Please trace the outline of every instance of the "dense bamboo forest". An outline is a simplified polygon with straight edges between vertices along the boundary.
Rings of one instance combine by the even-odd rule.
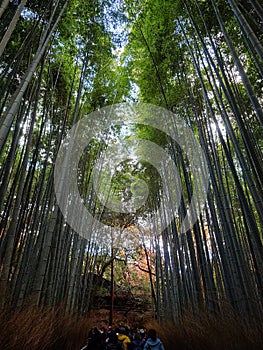
[[[158,329],[168,349],[263,349],[263,124],[263,7],[259,0],[45,0],[0,0],[0,309],[1,318],[0,349],[81,349],[88,329],[95,322],[136,322],[142,326],[148,322]]]

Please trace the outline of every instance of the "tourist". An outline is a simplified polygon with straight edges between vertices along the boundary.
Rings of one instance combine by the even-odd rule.
[[[157,338],[156,330],[154,329],[149,329],[148,332],[148,338],[144,346],[144,350],[165,350],[163,344],[159,338]]]

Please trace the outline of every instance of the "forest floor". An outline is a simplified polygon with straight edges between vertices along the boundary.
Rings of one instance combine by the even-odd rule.
[[[198,316],[186,312],[180,324],[169,323],[165,323],[161,325],[152,319],[151,315],[145,315],[143,320],[140,312],[128,314],[125,319],[121,312],[115,313],[116,325],[120,323],[132,326],[144,326],[147,328],[156,328],[159,336],[165,345],[166,350],[263,350],[263,325],[253,320],[245,320],[237,317],[229,310],[222,316],[218,317],[202,312],[198,313]],[[29,307],[15,312],[1,312],[0,341],[0,350],[79,350],[85,345],[87,333],[91,327],[107,324],[107,315],[108,310],[101,310],[93,311],[89,318],[85,317],[79,318],[71,315],[67,315],[62,307],[55,310],[44,308]]]

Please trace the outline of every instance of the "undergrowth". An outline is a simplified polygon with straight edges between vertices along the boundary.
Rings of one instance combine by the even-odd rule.
[[[1,312],[0,343],[0,350],[79,350],[84,346],[89,329],[95,325],[97,320],[83,317],[81,318],[67,314],[62,307],[56,309],[44,308],[29,307],[11,312],[6,310]],[[145,324],[146,328],[155,328],[163,342],[166,350],[263,350],[263,325],[255,320],[242,319],[229,310],[226,310],[223,315],[218,316],[202,312],[197,315],[187,312],[186,311],[180,323],[181,324],[165,323],[160,324],[155,321],[151,321]]]
[[[226,308],[226,310],[220,315],[211,314],[199,311],[197,315],[187,312],[185,312],[180,324],[168,323],[162,323],[162,326],[156,322],[151,322],[145,326],[148,328],[155,328],[163,342],[166,350],[263,350],[263,324],[253,319],[242,318],[234,313],[230,308]]]
[[[81,349],[85,343],[88,329],[92,326],[87,318],[79,318],[65,313],[62,307],[56,309],[46,308],[28,307],[24,309],[16,310],[15,312],[5,311],[1,313],[0,342],[0,350],[7,350],[70,350]]]

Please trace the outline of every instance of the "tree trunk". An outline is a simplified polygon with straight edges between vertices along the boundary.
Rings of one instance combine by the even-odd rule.
[[[11,22],[2,39],[0,43],[0,59],[6,46],[14,30],[21,13],[26,4],[27,0],[22,0],[22,1],[19,5],[17,10]],[[0,12],[0,18],[1,16],[1,11]]]
[[[0,9],[0,18],[1,18],[9,3],[9,0],[4,0],[1,2]]]

